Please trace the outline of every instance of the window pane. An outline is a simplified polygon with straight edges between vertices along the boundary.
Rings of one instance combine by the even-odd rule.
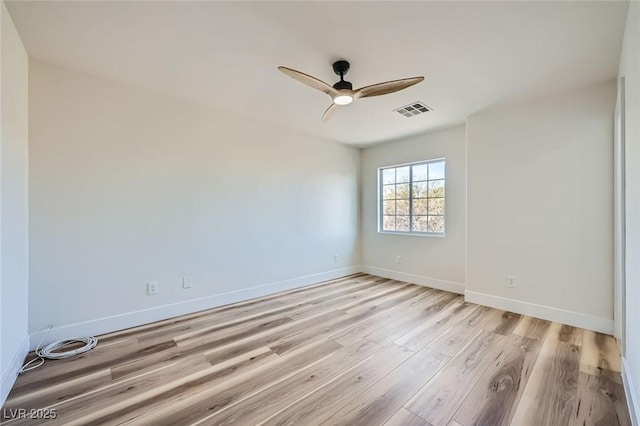
[[[404,183],[406,184],[397,184],[396,187],[396,198],[399,199],[409,199],[410,197],[410,188],[408,183]]]
[[[413,231],[416,232],[427,232],[428,227],[428,223],[427,216],[414,216],[413,219]]]
[[[398,200],[396,206],[397,207],[396,214],[404,216],[405,215],[409,215],[409,200]]]
[[[399,231],[409,231],[409,216],[396,216],[396,230]]]
[[[445,199],[443,198],[433,198],[428,200],[428,213],[431,215],[444,215],[445,203]]]
[[[409,182],[409,176],[410,168],[411,167],[408,166],[404,167],[400,167],[396,168],[396,183],[400,183]]]
[[[444,192],[444,180],[437,180],[435,181],[429,181],[429,187],[428,196],[431,197],[444,197],[445,193]]]
[[[444,234],[445,226],[445,171],[446,165],[444,160],[437,160],[433,162],[427,161],[411,165],[385,168],[380,170],[379,181],[382,194],[379,207],[379,213],[382,217],[380,231],[406,233],[410,232]]]
[[[428,165],[426,164],[422,164],[424,165],[419,165],[413,166],[413,181],[422,181],[427,180],[428,172]]]
[[[394,200],[385,200],[383,204],[383,214],[386,215],[395,215],[396,213],[395,208],[396,210],[396,201]]]
[[[427,197],[428,189],[428,182],[418,182],[413,184],[413,197],[416,198],[425,198]]]
[[[433,163],[429,163],[429,180],[441,179],[445,179],[445,166],[444,162],[435,162]]]
[[[384,185],[383,188],[383,199],[395,199],[395,185]]]
[[[414,199],[413,202],[413,214],[416,215],[426,215],[427,213],[427,199]]]
[[[382,170],[382,178],[383,184],[391,184],[395,183],[395,169],[393,168],[391,169],[386,169]]]
[[[395,216],[383,216],[383,230],[388,231],[394,231],[395,229]]]
[[[427,228],[428,232],[443,233],[444,231],[444,217],[442,216],[429,216],[428,219],[428,226]]]

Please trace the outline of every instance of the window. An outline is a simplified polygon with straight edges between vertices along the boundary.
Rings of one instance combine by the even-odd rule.
[[[379,168],[379,232],[384,232],[445,235],[445,159],[434,160],[383,168]]]

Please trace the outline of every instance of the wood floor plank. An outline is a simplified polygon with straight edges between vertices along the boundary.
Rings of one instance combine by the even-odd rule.
[[[93,415],[102,412],[110,412],[114,406],[123,405],[132,401],[137,401],[139,396],[148,392],[152,392],[160,398],[165,394],[156,392],[168,383],[174,383],[177,389],[181,385],[194,383],[196,377],[209,379],[214,369],[203,356],[199,355],[190,359],[180,360],[171,365],[164,365],[152,371],[141,372],[140,374],[123,379],[78,395],[74,398],[58,402],[49,408],[55,409],[58,416],[52,424],[64,425],[78,423],[78,419]]]
[[[361,312],[349,314],[344,311],[345,306],[350,306],[348,300],[345,304],[339,304],[332,306],[330,310],[326,310],[318,313],[314,316],[307,317],[266,331],[257,333],[235,341],[223,345],[215,344],[209,344],[209,348],[201,346],[207,356],[219,362],[236,356],[240,354],[262,346],[269,346],[281,340],[288,338],[292,338],[297,335],[303,333],[308,329],[316,324],[324,324],[328,326],[334,326],[332,330],[343,328],[356,323],[367,316],[375,314],[375,305],[369,302],[374,309],[368,312]],[[362,311],[368,310],[367,302],[364,302],[361,307]]]
[[[478,381],[483,373],[494,360],[496,356],[502,349],[506,341],[506,337],[492,332],[481,331],[481,333],[462,350],[421,389],[404,407],[435,425],[445,424],[453,418],[455,412]]]
[[[417,312],[415,307],[427,300],[434,293],[429,289],[423,289],[418,286],[414,286],[419,290],[411,297],[400,300],[396,300],[396,306],[390,306],[378,315],[372,317],[367,320],[347,328],[329,336],[336,341],[344,345],[349,344],[361,339],[377,330],[394,322],[400,317],[404,316],[407,309],[413,312]],[[377,302],[375,306],[380,306]]]
[[[421,388],[444,366],[449,359],[440,353],[425,348],[418,352],[358,397],[350,402],[326,420],[326,424],[335,425],[358,425],[367,426],[384,424],[390,418]]]
[[[158,409],[136,419],[132,424],[143,425],[169,425],[173,426],[178,422],[193,424],[208,418],[207,424],[221,424],[210,418],[219,412],[234,413],[233,406],[251,396],[259,394],[261,390],[270,387],[275,387],[277,395],[284,393],[288,398],[295,394],[295,386],[282,386],[278,384],[282,382],[288,383],[290,379],[298,384],[309,383],[312,387],[317,382],[329,379],[339,372],[359,362],[381,348],[368,341],[362,341],[347,347],[343,347],[314,363],[309,363],[300,369],[292,369],[289,363],[285,364],[277,377],[272,375],[269,381],[265,380],[263,375],[257,375],[253,372],[229,381],[226,386],[217,386],[209,387],[195,395],[164,405]],[[258,408],[268,409],[264,404],[251,400]]]
[[[112,367],[112,375],[114,379],[137,373],[148,369],[152,369],[164,364],[170,364],[181,358],[189,357],[195,354],[201,354],[211,347],[218,345],[225,345],[249,336],[262,332],[275,329],[292,321],[290,318],[279,315],[274,317],[269,317],[268,320],[260,322],[247,322],[235,327],[216,329],[205,336],[200,336],[186,340],[180,340],[181,345],[168,347],[166,350],[157,352],[151,355],[125,360],[118,364]],[[176,336],[177,339],[182,336]]]
[[[367,358],[345,364],[342,360],[328,358],[323,366],[319,363],[314,367],[264,390],[255,396],[206,419],[202,419],[202,423],[219,425],[228,424],[278,424],[301,425],[322,424],[327,417],[344,405],[391,370],[411,356],[413,352],[394,345],[382,349]]]
[[[354,275],[194,313],[100,336],[97,348],[66,360],[48,361],[43,367],[19,376],[4,405],[2,426],[41,424],[18,416],[16,409],[57,409],[57,418],[47,421],[46,425],[188,425],[199,422],[204,425],[231,423],[245,425],[392,425],[467,426],[475,425],[556,426],[576,425],[628,426],[630,422],[621,379],[619,345],[613,337],[577,328],[465,302],[461,295],[365,274]]]
[[[415,297],[426,296],[431,293],[431,290],[420,286],[411,285],[404,288],[400,291],[387,294],[382,297],[376,298],[375,303],[378,307],[385,309],[393,308],[406,301],[413,300]],[[348,312],[354,308],[350,308],[346,310]]]
[[[582,346],[584,350],[581,354],[580,362],[582,372],[593,372],[593,369],[601,369],[617,372],[621,372],[621,359],[618,344],[614,337],[588,330],[584,330],[583,335]]]
[[[384,426],[433,426],[425,420],[414,414],[404,408],[402,408],[385,423],[384,422]]]
[[[367,335],[383,327],[397,318],[398,314],[394,309],[390,309],[381,312],[359,323],[338,331],[330,335],[329,337],[339,343],[345,345],[347,345],[363,338]]]
[[[388,285],[384,283],[369,283],[368,285],[342,292],[338,297],[319,299],[307,302],[310,306],[306,309],[287,315],[291,318],[295,320],[303,319],[315,316],[320,312],[325,312],[329,309],[333,309],[337,306],[340,306],[340,309],[345,310],[358,305],[360,301],[367,301],[371,297],[379,297],[387,293],[392,292],[400,291],[406,288],[406,284]]]
[[[495,332],[495,330],[507,327],[511,322],[512,316],[509,315],[504,311],[484,306],[480,306],[478,310],[474,312],[475,320],[472,316],[468,320],[473,321],[473,325],[487,331]],[[503,332],[498,334],[504,334]]]
[[[469,340],[472,340],[483,331],[481,329],[469,326],[465,324],[456,324],[450,328],[428,345],[431,349],[442,353],[450,357],[452,357],[458,353],[462,348],[468,344]]]
[[[539,341],[516,335],[507,336],[507,341],[500,351],[464,400],[452,419],[464,425],[509,425],[517,405],[536,362],[541,345]]]
[[[215,325],[211,326],[211,319],[206,315],[184,324],[180,321],[170,327],[144,334],[137,339],[141,342],[149,340],[153,342],[165,341],[169,338],[173,338],[180,343],[186,338],[192,338],[205,335],[212,336],[212,333],[254,322],[280,316],[285,314],[290,318],[303,311],[309,315],[315,315],[323,311],[312,303],[322,301],[329,303],[336,303],[334,298],[342,296],[346,292],[351,293],[368,289],[378,281],[374,279],[358,280],[354,285],[350,285],[345,288],[332,288],[328,291],[319,292],[323,289],[314,289],[313,294],[309,295],[305,292],[298,297],[305,297],[305,301],[286,304],[280,303],[276,308],[262,309],[255,312],[252,307],[249,311],[243,304],[242,311],[236,312],[231,307],[226,308],[231,317],[220,316],[215,310],[216,318]]]
[[[110,369],[102,369],[53,386],[41,387],[28,393],[17,394],[7,401],[3,408],[7,410],[22,408],[27,410],[40,408],[49,404],[53,401],[62,402],[104,385],[110,384],[112,382]]]
[[[512,333],[515,334],[527,337],[538,340],[544,340],[550,327],[551,323],[548,321],[536,318],[525,316],[521,320],[516,327]]]
[[[386,375],[415,353],[405,348],[392,344],[384,348],[362,363],[343,373],[327,384],[313,391],[268,419],[263,423],[270,425],[281,425],[322,424],[336,411],[358,396],[368,388]]]
[[[555,424],[568,425],[576,411],[577,389],[579,370],[580,347],[562,342],[552,338],[546,338],[544,342],[533,370],[518,404],[511,423],[513,425],[528,425]]]
[[[579,328],[566,325],[555,322],[552,322],[549,329],[548,336],[563,342],[566,343],[578,346],[582,345],[583,330]]]
[[[147,357],[160,352],[172,351],[176,346],[174,341],[142,348],[138,344],[127,339],[128,345],[120,345],[116,348],[110,346],[104,349],[99,345],[94,350],[79,355],[75,357],[47,363],[48,368],[35,370],[32,374],[24,376],[24,380],[17,381],[14,389],[17,394],[31,391],[35,387],[56,385],[87,374],[99,369],[106,369],[137,359]]]
[[[407,312],[399,320],[392,323],[365,336],[365,338],[383,346],[395,341],[395,340],[419,326],[427,320],[441,311],[448,305],[456,301],[460,302],[461,298],[456,294],[440,292],[432,295],[433,299],[427,306],[419,306],[415,309]]]
[[[235,359],[222,362],[192,375],[174,381],[127,399],[103,410],[97,410],[77,420],[76,424],[160,424],[148,419],[161,413],[160,418],[167,417],[175,425],[186,412],[175,411],[176,407],[186,406],[189,413],[198,406],[206,411],[221,409],[239,400],[244,399],[247,393],[276,382],[329,356],[343,348],[334,342],[326,340],[292,353],[286,357],[280,357],[272,362],[235,374],[223,381],[212,384],[211,380],[222,371],[233,370]],[[240,362],[246,359],[246,354],[239,357]]]
[[[503,311],[501,316],[500,321],[493,330],[489,330],[506,336],[507,336],[513,333],[513,332],[523,317],[522,315],[507,311]]]
[[[378,314],[381,310],[378,306],[367,306],[360,310],[337,318],[337,320],[324,322],[317,325],[308,327],[304,330],[294,335],[288,336],[269,345],[270,348],[279,355],[283,354],[310,341],[316,340],[319,338],[323,338],[337,331],[358,323]]]
[[[417,351],[430,344],[443,334],[459,323],[465,323],[463,327],[479,331],[467,318],[473,315],[478,310],[478,305],[464,302],[460,300],[448,305],[438,313],[402,335],[395,340],[396,344],[406,347],[412,350]]]
[[[215,326],[208,330],[198,330],[193,332],[176,335],[173,340],[179,347],[184,348],[199,346],[210,343],[214,343],[217,345],[222,345],[269,330],[271,330],[285,324],[291,323],[294,321],[287,316],[280,315],[271,316],[258,323],[251,322],[232,327],[218,330]]]
[[[295,339],[297,335],[302,335],[302,338],[309,337],[306,331],[315,324],[320,324],[325,325],[328,331],[324,334],[330,334],[331,330],[336,330],[357,322],[366,317],[375,313],[375,309],[362,312],[355,314],[348,314],[337,308],[337,311],[332,311],[313,317],[307,318],[269,330],[252,335],[229,343],[225,345],[216,345],[209,349],[204,348],[204,353],[215,362],[220,362],[234,357],[246,352],[262,346],[271,346],[288,338]],[[281,347],[280,350],[283,352],[296,346],[292,343],[291,345]]]
[[[625,398],[623,386],[610,378],[618,373],[610,372],[596,376],[581,372],[578,381],[577,411],[569,426],[599,425],[610,425],[631,426],[631,422],[625,402]]]

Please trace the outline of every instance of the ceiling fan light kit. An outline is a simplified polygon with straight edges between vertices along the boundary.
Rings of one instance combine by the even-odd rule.
[[[359,98],[378,96],[393,93],[411,86],[424,80],[423,76],[390,81],[367,86],[354,90],[351,82],[345,81],[344,78],[350,67],[349,61],[341,60],[333,63],[333,70],[340,77],[340,81],[331,86],[324,82],[307,74],[280,65],[278,69],[285,74],[315,89],[322,91],[331,97],[333,102],[325,112],[322,117],[323,121],[327,121],[333,114],[338,107],[347,105]]]
[[[351,103],[354,99],[351,95],[341,94],[336,96],[333,99],[334,104],[344,106],[342,105],[347,105]]]

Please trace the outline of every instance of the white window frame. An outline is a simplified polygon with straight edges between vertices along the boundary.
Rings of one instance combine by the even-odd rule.
[[[437,158],[426,160],[385,166],[377,168],[378,201],[377,203],[378,225],[378,233],[384,234],[401,235],[408,235],[434,237],[445,237],[447,226],[447,209],[446,205],[447,195],[446,188],[447,176],[447,169],[446,158]],[[443,217],[444,223],[444,232],[421,232],[412,230],[413,226],[413,166],[423,165],[437,162],[443,162],[445,172],[444,179],[445,196],[443,197],[445,201],[445,208]],[[383,188],[383,170],[392,169],[410,166],[410,173],[409,186],[410,190],[409,207],[409,231],[397,231],[383,230],[384,203]]]

